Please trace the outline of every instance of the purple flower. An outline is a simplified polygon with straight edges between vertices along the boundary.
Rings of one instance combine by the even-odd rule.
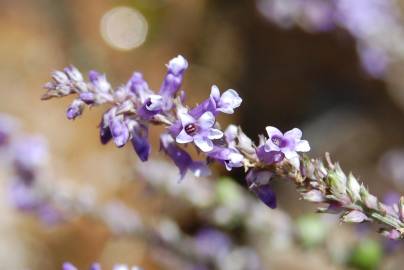
[[[101,267],[99,263],[94,263],[90,266],[90,270],[101,270]]]
[[[66,115],[69,120],[74,120],[74,119],[82,114],[84,107],[84,102],[80,99],[75,99],[72,103],[68,108],[66,112]]]
[[[136,124],[131,128],[132,132],[132,140],[131,138],[132,145],[135,151],[139,157],[143,162],[148,160],[149,155],[151,151],[151,147],[149,142],[148,139],[148,127],[143,125]],[[130,121],[133,122],[135,121]]]
[[[210,170],[204,163],[192,160],[191,156],[185,151],[176,145],[174,140],[172,136],[168,134],[162,134],[160,140],[161,144],[161,148],[173,161],[180,171],[180,176],[182,180],[188,170],[191,170],[196,177],[202,176],[206,176],[210,174]]]
[[[256,149],[256,153],[258,158],[262,163],[269,164],[277,163],[283,160],[285,156],[284,153],[283,153],[279,151],[268,151],[270,152],[265,151],[265,146],[261,146]]]
[[[90,105],[94,103],[95,101],[95,97],[94,93],[86,91],[87,92],[84,92],[80,93],[80,98],[82,101],[88,105]]]
[[[71,65],[71,66],[65,68],[64,71],[69,78],[71,80],[77,82],[81,82],[83,81],[83,77],[80,71],[75,67]],[[65,80],[64,82],[66,82]]]
[[[230,171],[232,168],[237,167],[241,167],[245,164],[243,163],[244,159],[244,156],[240,154],[237,150],[233,148],[229,148],[214,146],[214,147],[212,151],[208,153],[208,157],[212,158],[221,162],[225,165],[227,170]]]
[[[93,70],[89,72],[89,79],[91,82],[94,88],[95,92],[106,93],[110,91],[111,90],[111,86],[109,82],[108,82],[105,74],[101,74],[96,71]]]
[[[100,129],[99,135],[100,133],[100,139],[101,143],[105,145],[106,144],[112,139],[112,135],[110,129],[108,125],[108,120],[107,120],[109,116],[108,117],[109,112],[105,113],[99,125],[99,131]]]
[[[231,239],[225,234],[215,229],[205,228],[198,231],[195,237],[195,243],[198,253],[205,257],[219,258],[229,253],[232,245]]]
[[[180,88],[182,83],[183,78],[183,74],[188,67],[188,63],[187,61],[183,56],[179,55],[171,60],[170,61],[167,66],[168,70],[167,74],[160,89],[160,94],[163,96],[171,97],[175,96],[175,95]]]
[[[297,168],[299,168],[299,157],[297,152],[306,152],[310,151],[309,143],[305,140],[301,140],[302,134],[301,130],[297,128],[292,129],[284,134],[278,129],[274,127],[268,126],[266,129],[269,139],[266,141],[264,150],[267,152],[279,152],[283,153],[288,160]]]
[[[270,188],[269,183],[270,180],[273,175],[271,172],[267,171],[257,170],[252,169],[247,173],[246,180],[250,190],[254,191],[258,198],[269,207],[273,209],[276,208],[276,195],[274,191]]]
[[[220,96],[220,91],[218,87],[214,84],[211,89],[211,92],[210,97],[212,100],[215,106],[215,110],[221,112],[229,114],[233,114],[235,108],[239,107],[242,101],[242,100],[236,91],[232,89],[230,89],[226,91],[221,95]]]
[[[132,76],[127,85],[128,89],[134,94],[135,94],[142,104],[144,103],[149,96],[154,93],[150,90],[150,89],[147,83],[143,78],[143,75],[139,72],[135,72]]]
[[[223,137],[223,132],[218,129],[213,128],[215,123],[215,119],[214,115],[210,112],[206,112],[197,119],[193,118],[188,112],[178,112],[178,116],[181,122],[182,126],[181,132],[177,135],[176,139],[177,143],[187,143],[194,142],[198,148],[204,152],[208,152],[213,150],[213,144],[212,140],[219,139]]]
[[[153,116],[161,112],[163,108],[164,104],[164,100],[162,96],[153,94],[148,96],[143,105],[140,109],[138,113],[142,118],[146,120],[150,120]]]
[[[10,138],[12,134],[17,128],[17,124],[16,120],[11,117],[7,115],[3,114],[0,113],[0,148],[3,146],[7,145],[10,141]]]
[[[111,134],[114,141],[117,147],[122,147],[128,142],[129,138],[129,130],[127,126],[123,120],[119,117],[111,117],[109,121],[109,125]]]
[[[78,270],[73,264],[66,262],[62,265],[62,270]]]

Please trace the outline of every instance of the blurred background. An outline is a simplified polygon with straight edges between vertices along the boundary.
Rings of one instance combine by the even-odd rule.
[[[243,98],[243,104],[236,114],[220,120],[224,124],[240,124],[248,135],[255,139],[269,124],[284,130],[299,126],[312,146],[312,156],[320,157],[328,150],[347,172],[352,171],[377,195],[388,199],[404,192],[404,22],[404,0],[133,0],[129,1],[71,0],[0,0],[0,111],[17,119],[24,133],[42,136],[47,144],[47,183],[55,194],[60,194],[59,207],[69,212],[69,217],[53,224],[15,210],[7,195],[8,173],[3,167],[1,174],[2,184],[0,231],[0,269],[59,269],[62,262],[70,260],[85,270],[92,261],[99,261],[108,269],[115,263],[137,264],[147,270],[166,269],[402,269],[402,245],[387,243],[366,226],[339,225],[333,216],[307,215],[316,210],[313,206],[299,200],[292,184],[280,181],[273,183],[279,199],[279,210],[268,210],[244,189],[243,171],[227,172],[218,168],[211,179],[197,180],[191,177],[178,185],[175,168],[165,163],[163,155],[158,153],[158,130],[152,131],[153,153],[151,165],[140,165],[130,146],[119,150],[112,145],[103,146],[99,143],[97,126],[103,109],[92,109],[74,122],[66,120],[65,110],[71,99],[40,102],[43,84],[49,80],[51,71],[73,64],[84,72],[93,69],[105,72],[114,86],[125,83],[134,70],[141,71],[153,89],[158,89],[166,71],[164,64],[180,53],[191,62],[183,87],[188,95],[188,104],[193,105],[209,96],[211,84],[216,84],[222,89],[235,88]],[[240,209],[260,209],[253,215]],[[196,198],[187,198],[185,194],[192,194]],[[90,212],[95,206],[98,214]]]

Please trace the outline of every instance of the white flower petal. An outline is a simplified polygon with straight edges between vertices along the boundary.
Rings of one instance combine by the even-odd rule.
[[[293,128],[292,130],[288,131],[283,135],[288,138],[292,138],[296,141],[299,141],[300,140],[302,136],[302,132],[301,130],[297,128]]]
[[[193,117],[186,112],[180,112],[179,111],[178,116],[181,122],[183,127],[184,127],[189,124],[191,123],[195,123],[196,121]]]
[[[300,161],[299,156],[296,156],[290,159],[287,160],[297,169],[300,169]]]
[[[193,141],[195,139],[192,136],[188,135],[184,129],[177,135],[176,140],[176,142],[179,143],[188,143]]]
[[[213,144],[211,140],[206,137],[200,136],[195,136],[194,138],[194,142],[201,151],[205,152],[209,152],[213,150]]]
[[[269,126],[268,127],[267,125],[266,130],[268,134],[270,140],[272,136],[275,135],[283,136],[283,134],[280,130],[275,127]]]
[[[219,106],[226,110],[233,112],[235,108],[239,107],[242,101],[242,100],[236,91],[232,89],[229,89],[223,93],[220,99],[220,101]]]
[[[280,151],[280,147],[278,145],[274,144],[272,140],[270,139],[268,139],[265,144],[264,149],[266,152],[275,151]]]
[[[296,151],[291,150],[287,149],[283,149],[282,152],[286,155],[284,156],[288,159],[292,159],[299,156]]]
[[[214,99],[215,101],[220,99],[220,92],[219,88],[215,85],[214,84],[211,88],[211,90],[210,97]]]
[[[224,133],[225,137],[228,142],[235,140],[236,136],[237,138],[238,131],[238,127],[234,125],[229,125],[226,129]]]
[[[198,122],[200,126],[203,129],[211,128],[214,124],[215,122],[215,118],[212,112],[206,111],[208,112],[203,113],[198,120]]]
[[[307,140],[302,140],[298,142],[295,149],[297,150],[295,151],[303,152],[307,152],[311,150],[309,149],[311,149],[309,144]]]
[[[209,130],[208,138],[213,140],[214,139],[219,139],[223,137],[223,133],[222,131],[218,129],[213,129],[213,128]]]

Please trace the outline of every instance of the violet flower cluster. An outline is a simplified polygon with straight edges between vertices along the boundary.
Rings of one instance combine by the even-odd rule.
[[[382,204],[351,176],[347,177],[339,167],[327,158],[327,164],[298,154],[310,151],[310,145],[306,140],[302,140],[302,132],[297,127],[285,133],[270,125],[266,128],[267,136],[260,135],[257,146],[238,126],[231,125],[223,130],[215,118],[221,113],[230,114],[241,104],[242,100],[235,90],[230,89],[221,93],[217,86],[212,86],[210,96],[199,104],[191,108],[185,105],[185,92],[181,90],[184,73],[188,67],[188,63],[184,57],[178,56],[167,63],[168,70],[159,91],[153,91],[140,73],[136,71],[126,84],[113,89],[104,75],[94,71],[89,72],[89,80],[85,81],[81,73],[73,66],[53,72],[53,80],[45,85],[47,91],[42,98],[47,99],[75,94],[76,98],[67,110],[67,119],[74,119],[81,115],[86,105],[91,107],[106,103],[110,105],[100,121],[100,138],[103,145],[112,140],[119,148],[130,142],[141,161],[147,161],[151,150],[148,134],[150,125],[164,125],[167,129],[160,135],[160,148],[175,164],[179,168],[181,179],[189,170],[197,176],[209,174],[208,163],[214,161],[221,163],[229,170],[242,166],[246,172],[246,181],[249,188],[267,205],[272,208],[276,207],[275,194],[269,186],[271,179],[275,176],[283,177],[294,181],[303,199],[320,203],[326,203],[329,207],[324,210],[342,213],[342,222],[361,222],[369,220],[375,220],[387,226],[384,234],[391,238],[402,238],[404,234],[404,210],[404,199],[392,208]],[[185,145],[193,145],[198,153],[203,153],[206,158],[195,161],[189,152],[189,148],[185,149]]]

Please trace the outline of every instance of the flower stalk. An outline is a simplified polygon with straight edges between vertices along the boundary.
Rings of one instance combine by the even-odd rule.
[[[274,127],[266,127],[267,136],[260,135],[257,145],[238,127],[232,124],[223,130],[215,118],[219,113],[231,114],[243,103],[237,92],[231,88],[221,94],[218,87],[214,85],[208,98],[193,108],[185,106],[185,92],[181,90],[182,81],[189,62],[184,57],[178,56],[167,64],[168,71],[158,92],[151,90],[140,72],[135,72],[126,84],[114,89],[110,85],[105,76],[95,71],[89,72],[89,81],[85,81],[81,73],[72,66],[53,73],[53,80],[45,85],[47,91],[41,98],[45,100],[75,94],[76,98],[68,108],[66,114],[67,118],[71,120],[82,114],[86,106],[91,107],[108,103],[110,108],[105,112],[99,125],[101,142],[105,144],[112,140],[119,148],[130,142],[141,161],[147,161],[151,150],[148,135],[150,125],[163,125],[167,129],[160,135],[160,148],[175,164],[179,168],[181,180],[189,170],[196,176],[204,176],[210,173],[208,164],[213,161],[221,163],[229,170],[242,166],[246,173],[246,182],[249,188],[267,205],[272,208],[276,208],[276,197],[270,186],[271,179],[278,177],[291,180],[295,185],[302,199],[324,205],[318,212],[339,213],[342,222],[356,222],[375,221],[384,226],[380,232],[385,236],[392,239],[404,239],[404,198],[392,206],[384,205],[373,195],[352,174],[346,175],[337,163],[332,162],[329,154],[326,154],[325,161],[310,158],[303,153],[310,151],[309,141],[302,140],[302,131],[296,128],[284,133]],[[195,161],[182,145],[193,145],[204,159]]]

